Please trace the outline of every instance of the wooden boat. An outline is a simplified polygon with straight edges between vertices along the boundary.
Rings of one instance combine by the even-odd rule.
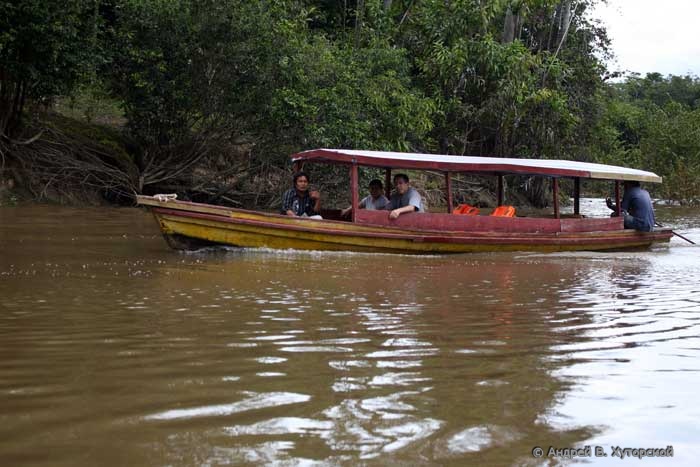
[[[626,180],[660,183],[662,179],[654,173],[614,166],[570,161],[456,156],[331,149],[315,149],[292,155],[295,170],[300,170],[304,163],[341,164],[349,168],[352,209],[351,219],[342,220],[339,210],[325,210],[320,220],[182,201],[162,196],[138,196],[138,203],[150,208],[169,244],[174,248],[190,248],[209,243],[243,247],[260,247],[277,249],[326,250],[420,254],[507,251],[536,251],[615,250],[647,247],[657,242],[669,242],[673,231],[666,229],[642,232],[623,228],[623,217],[588,218],[580,214],[580,183],[582,179],[599,179],[615,181],[616,206],[620,206],[620,182]],[[503,177],[512,174],[551,177],[554,211],[552,217],[498,217],[482,215],[453,215],[451,176],[456,173],[479,174],[498,177],[498,205],[503,201]],[[444,173],[448,212],[407,213],[392,221],[386,211],[358,209],[359,200],[358,167],[383,168],[389,189],[392,169],[426,170]],[[559,181],[562,177],[574,180],[574,215],[561,215],[559,209]]]

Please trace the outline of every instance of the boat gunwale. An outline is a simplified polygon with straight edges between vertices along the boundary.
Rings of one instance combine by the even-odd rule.
[[[339,235],[347,237],[384,238],[416,242],[459,243],[474,241],[496,244],[504,244],[516,242],[531,244],[568,244],[585,243],[589,244],[624,243],[636,240],[646,243],[670,239],[672,232],[664,230],[650,232],[640,232],[629,229],[604,231],[539,233],[478,231],[457,232],[453,231],[427,231],[387,232],[384,226],[376,226],[377,231],[363,230],[334,229],[319,224],[339,224],[341,222],[306,219],[302,220],[303,224],[284,224],[244,219],[199,212],[158,207],[154,209],[154,214],[227,223],[282,230],[327,235]],[[345,226],[354,225],[349,223],[341,223]],[[267,214],[249,211],[258,214]]]
[[[355,231],[380,229],[384,232],[400,235],[439,235],[458,236],[468,232],[481,235],[527,234],[531,235],[572,234],[618,232],[622,232],[626,229],[612,229],[579,231],[563,230],[561,222],[582,222],[603,220],[596,218],[574,219],[560,219],[521,217],[488,219],[493,222],[512,223],[526,222],[532,224],[543,221],[554,226],[559,226],[559,230],[547,231],[536,230],[528,232],[521,232],[509,230],[474,230],[460,229],[447,230],[400,225],[391,225],[387,223],[380,223],[364,220],[360,222],[351,222],[323,219],[297,218],[275,213],[219,206],[180,200],[161,201],[155,198],[139,195],[138,200],[140,204],[184,212],[208,213],[207,211],[221,211],[227,213],[223,219],[231,218],[231,213],[239,213],[244,215],[263,216],[270,219],[271,224],[281,227],[291,227],[296,225],[313,226],[318,223],[318,229],[336,232],[344,232],[351,228]],[[427,213],[431,215],[451,217],[454,214],[440,213]],[[333,229],[332,225],[341,226],[345,228]],[[461,216],[457,219],[468,220],[470,218]],[[273,220],[278,219],[282,222],[277,222]],[[216,216],[221,214],[210,213]],[[426,214],[415,214],[422,216]]]

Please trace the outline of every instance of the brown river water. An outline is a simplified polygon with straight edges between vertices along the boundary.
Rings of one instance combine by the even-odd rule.
[[[0,207],[0,466],[375,465],[546,465],[588,462],[603,465],[697,465],[700,454],[700,249],[675,237],[669,244],[641,252],[533,254],[521,253],[418,257],[394,255],[219,249],[183,253],[169,250],[150,214],[135,208]],[[700,243],[700,212],[660,206],[656,217],[687,237]],[[566,448],[591,448],[570,461]],[[543,449],[543,457],[532,456],[536,446]],[[593,206],[603,206],[602,200],[587,200]]]

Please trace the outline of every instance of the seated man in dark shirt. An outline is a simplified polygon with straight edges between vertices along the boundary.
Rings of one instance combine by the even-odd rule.
[[[303,172],[299,172],[293,175],[293,188],[291,188],[284,193],[283,198],[281,213],[290,216],[306,216],[310,217],[319,215],[320,209],[320,193],[315,190],[309,191],[309,180],[307,175]]]
[[[624,227],[628,229],[635,229],[639,231],[648,232],[652,231],[655,224],[655,218],[651,199],[649,194],[646,190],[642,189],[638,181],[624,181],[624,194],[620,206],[624,220]],[[609,208],[616,211],[616,207],[610,198],[606,198],[606,203]]]

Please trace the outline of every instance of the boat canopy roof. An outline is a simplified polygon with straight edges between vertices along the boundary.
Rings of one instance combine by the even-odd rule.
[[[464,172],[494,174],[538,175],[556,177],[574,177],[609,180],[622,180],[661,183],[663,178],[654,173],[640,170],[608,165],[565,160],[528,159],[442,155],[337,149],[314,149],[291,155],[292,162],[313,161],[342,164],[350,164],[355,163],[362,166],[397,169],[434,170],[449,172]]]

